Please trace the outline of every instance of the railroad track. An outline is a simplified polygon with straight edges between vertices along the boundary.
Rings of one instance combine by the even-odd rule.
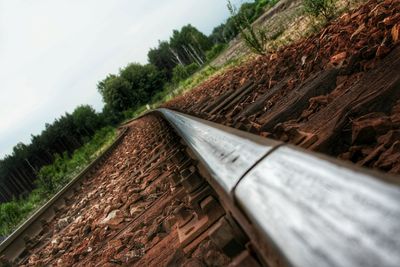
[[[27,265],[94,266],[153,266],[157,265],[180,266],[227,265],[234,266],[397,266],[400,261],[400,187],[390,176],[367,170],[311,152],[167,109],[159,109],[126,124],[113,146],[0,245],[3,264]],[[145,136],[142,142],[136,141]]]

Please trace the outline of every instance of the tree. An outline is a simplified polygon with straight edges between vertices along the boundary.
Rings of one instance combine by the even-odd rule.
[[[186,79],[193,74],[199,69],[199,67],[196,63],[192,63],[192,64],[186,66],[178,65],[173,69],[173,75],[172,82],[176,84],[177,84],[181,81],[185,80]]]
[[[202,65],[205,61],[205,51],[209,50],[213,45],[210,39],[205,35],[199,31],[194,27],[189,24],[183,27],[182,27],[180,31],[174,30],[169,42],[172,50],[175,54],[176,59],[183,64],[186,65],[193,63],[197,63],[198,65]]]
[[[135,63],[133,63],[120,70],[119,75],[109,75],[102,81],[98,83],[98,91],[102,94],[103,100],[107,107],[109,113],[113,113],[117,114],[127,110],[136,108],[147,103],[156,92],[162,89],[164,84],[166,81],[165,74],[159,71],[155,66],[150,64],[142,65]]]
[[[226,25],[227,24],[220,24],[219,26],[215,27],[209,37],[209,38],[213,43],[214,44],[223,44],[229,42],[229,39],[225,36],[224,32]]]
[[[171,47],[167,41],[159,41],[159,44],[157,48],[151,48],[147,54],[149,63],[155,66],[159,71],[164,72],[167,78],[167,79],[171,79],[172,75],[172,71],[175,66],[179,64],[174,55],[171,51]]]
[[[82,105],[75,108],[75,109],[72,114],[74,124],[76,125],[77,129],[78,132],[83,135],[89,136],[93,135],[95,131],[99,128],[101,124],[99,116],[96,112],[91,106],[87,105]]]
[[[8,201],[15,197],[26,194],[35,188],[35,181],[38,176],[39,170],[44,166],[54,162],[56,154],[70,154],[76,149],[84,144],[95,132],[98,129],[104,125],[100,120],[102,119],[91,106],[85,105],[76,108],[72,114],[66,113],[60,117],[54,120],[54,122],[45,124],[45,129],[37,136],[32,135],[30,144],[19,143],[14,147],[11,155],[7,155],[4,159],[0,160],[0,202]]]
[[[130,86],[131,98],[131,107],[137,107],[144,104],[148,102],[155,92],[161,90],[166,80],[164,73],[160,72],[155,66],[151,64],[141,65],[137,63],[131,63],[124,68],[120,70],[120,76],[124,79],[129,82]]]
[[[121,112],[129,108],[132,102],[131,99],[130,87],[130,83],[123,78],[114,75],[110,75],[104,80],[99,83],[98,87],[99,91],[102,95],[104,103],[109,106],[112,110],[117,112]]]

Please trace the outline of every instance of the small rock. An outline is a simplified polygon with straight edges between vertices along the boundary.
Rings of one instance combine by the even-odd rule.
[[[164,232],[163,225],[162,223],[158,224],[156,223],[152,225],[149,230],[147,234],[147,240],[150,241],[159,233]]]
[[[384,145],[388,148],[395,142],[399,140],[400,140],[400,130],[390,130],[390,131],[385,134],[386,135],[379,136],[378,141],[379,144],[386,144]]]
[[[365,115],[354,120],[352,124],[352,144],[368,144],[376,142],[377,135],[380,135],[390,130],[391,126],[390,118],[383,113],[372,113]]]
[[[189,259],[183,263],[182,266],[183,267],[205,267],[206,265],[199,260],[197,259]],[[214,265],[209,265],[212,266],[218,266],[213,264]]]
[[[112,263],[119,265],[122,265],[122,261],[115,259],[110,259],[109,262]]]
[[[76,217],[76,219],[74,221],[75,224],[82,222],[83,218],[83,216],[79,215],[81,216]]]
[[[278,58],[278,54],[276,53],[272,54],[271,53],[270,59],[271,61],[277,59]]]
[[[35,266],[37,265],[39,261],[39,257],[35,254],[34,254],[29,258],[28,262],[29,264]]]
[[[64,217],[66,218],[63,218],[59,220],[58,219],[57,225],[59,229],[62,229],[66,227],[67,225],[68,227],[69,221],[69,217]]]
[[[337,54],[332,57],[331,56],[330,62],[333,66],[337,66],[342,64],[346,58],[347,56],[347,52],[342,52]]]
[[[400,14],[396,14],[395,16],[391,16],[384,19],[383,22],[386,26],[390,26],[397,22],[398,21],[399,21]]]
[[[390,51],[390,50],[387,46],[383,45],[380,45],[377,50],[376,55],[377,57],[381,58],[388,54]]]
[[[54,246],[59,244],[61,240],[61,239],[57,237],[53,239],[52,238],[51,244]]]
[[[116,225],[120,224],[124,219],[123,217],[123,213],[119,210],[113,210],[108,214],[106,218],[101,221],[101,224]]]
[[[130,210],[130,215],[133,217],[138,214],[144,210],[144,207],[143,206],[139,206],[135,205],[131,207]]]
[[[391,31],[391,34],[393,42],[395,43],[399,41],[400,31],[400,23],[399,23],[395,25],[394,25]]]
[[[138,249],[140,250],[132,250],[127,252],[124,256],[124,262],[127,264],[131,264],[135,261],[136,261],[141,258],[144,254],[144,250],[142,249]]]
[[[388,171],[397,163],[398,163],[400,156],[400,141],[395,141],[389,149],[382,153],[378,160],[375,162],[374,167],[383,169],[384,170]]]
[[[83,228],[83,232],[86,236],[87,235],[91,232],[91,228],[90,225],[85,225],[84,230]]]
[[[104,213],[107,214],[111,211],[111,206],[108,206],[104,209]]]
[[[365,28],[366,30],[366,28],[365,24],[361,24],[363,25],[360,25],[358,29],[351,35],[350,40],[353,40],[354,38],[355,37],[361,33]]]

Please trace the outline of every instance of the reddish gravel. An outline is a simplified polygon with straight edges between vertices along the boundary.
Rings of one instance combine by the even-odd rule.
[[[165,266],[173,266],[177,262],[183,266],[213,266],[206,263],[215,260],[220,267],[226,265],[231,261],[206,239],[190,253],[184,253],[180,246],[177,231],[175,210],[182,206],[186,193],[180,185],[171,192],[170,185],[170,178],[179,168],[174,160],[174,155],[183,148],[176,136],[161,119],[150,116],[130,123],[128,132],[121,144],[116,148],[102,166],[87,178],[76,195],[69,199],[69,204],[57,212],[56,216],[32,243],[27,255],[17,261],[19,266]],[[189,265],[195,262],[199,265]]]
[[[168,102],[163,106],[265,136],[277,139],[354,162],[360,165],[379,169],[396,174],[400,173],[400,52],[399,46],[400,22],[400,1],[396,0],[377,1],[372,0],[352,12],[344,14],[317,34],[273,53],[229,70],[225,73],[205,82],[193,90]]]
[[[204,83],[192,91],[165,104],[168,107],[264,136],[281,140],[367,166],[393,173],[400,174],[400,51],[399,43],[400,23],[400,0],[388,0],[383,2],[373,1],[331,23],[319,33],[305,40],[231,70]],[[127,134],[102,166],[86,177],[85,181],[77,192],[46,226],[39,236],[30,240],[28,250],[14,263],[19,266],[227,266],[232,260],[224,255],[207,236],[202,234],[185,246],[181,245],[178,236],[178,226],[182,220],[181,211],[193,212],[193,208],[188,205],[188,189],[174,182],[177,176],[188,171],[197,173],[194,163],[188,157],[174,132],[161,119],[151,116],[146,116],[129,124]]]

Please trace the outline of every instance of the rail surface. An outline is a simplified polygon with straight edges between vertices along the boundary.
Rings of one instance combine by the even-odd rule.
[[[270,257],[268,248],[272,247],[284,260],[286,266],[400,266],[400,188],[391,177],[380,173],[366,170],[328,157],[257,137],[253,135],[166,109],[158,110],[174,128],[196,155],[197,159],[205,165],[212,178],[210,183],[217,192],[230,196],[231,204],[244,213],[245,217],[235,218],[253,241],[262,258],[272,266],[276,265]],[[245,226],[251,224],[255,229]]]
[[[388,175],[363,169],[319,154],[306,151],[284,144],[167,109],[159,109],[145,114],[160,116],[167,121],[181,138],[199,164],[201,173],[216,192],[221,203],[248,237],[261,264],[272,266],[398,266],[400,259],[400,186]],[[23,246],[18,242],[23,242],[22,236],[38,222],[40,216],[35,215],[10,236],[0,247],[0,254],[11,253],[14,258],[20,251],[9,249]],[[39,211],[44,215],[50,208],[51,204],[48,204]],[[63,196],[60,192],[51,202],[55,203]]]

